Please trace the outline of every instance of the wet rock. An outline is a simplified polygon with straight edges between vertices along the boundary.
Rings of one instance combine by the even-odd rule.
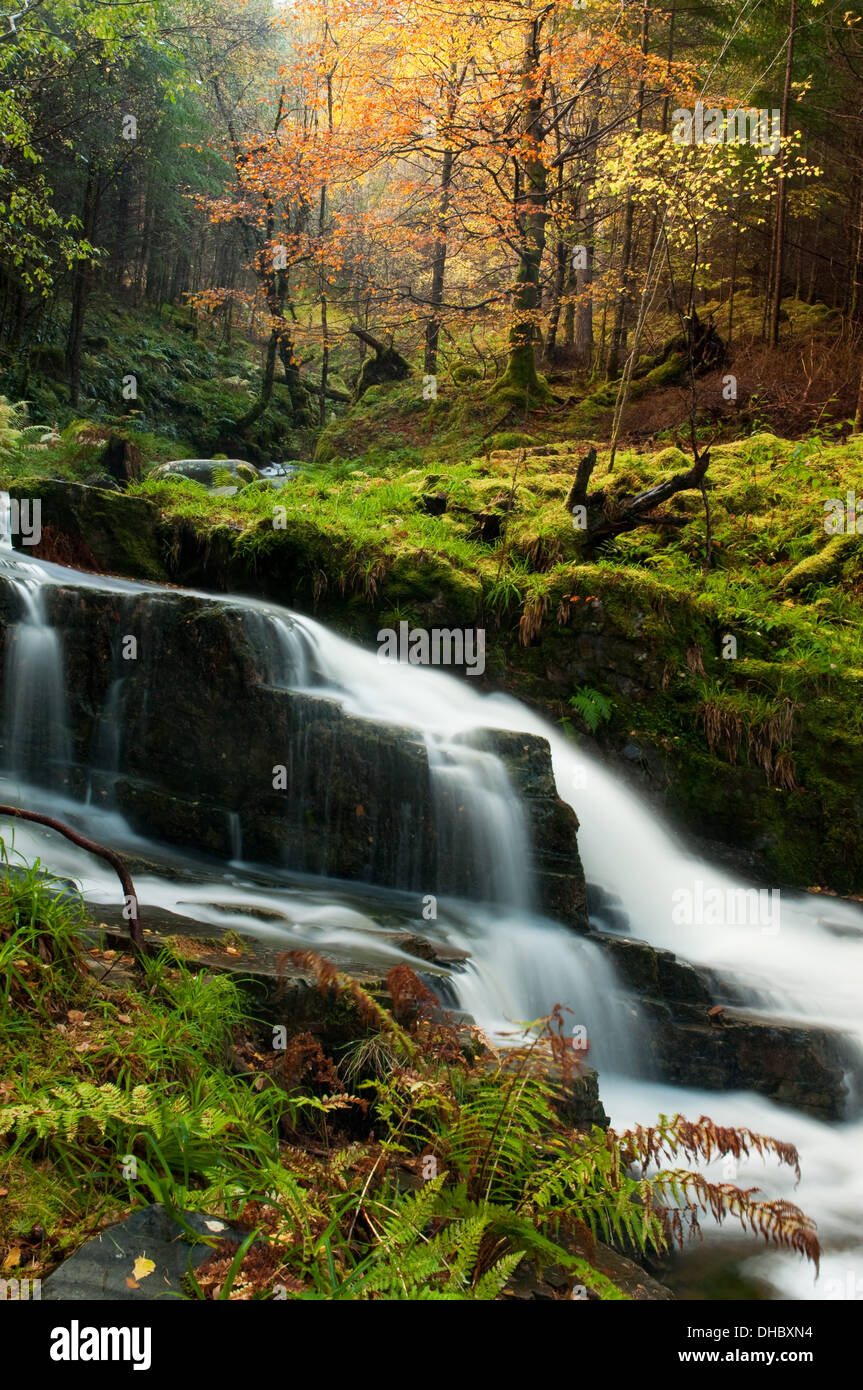
[[[590,934],[611,959],[623,984],[638,998],[640,1014],[649,1024],[650,1044],[643,1057],[646,1074],[680,1086],[720,1090],[750,1090],[821,1119],[836,1120],[844,1117],[849,1099],[848,1075],[863,1083],[863,1064],[843,1033],[823,1027],[786,1023],[739,1012],[740,990],[726,991],[720,975],[680,961],[672,954],[641,941],[594,933]]]
[[[33,547],[16,544],[16,548],[36,557],[95,572],[123,575],[132,579],[162,581],[168,578],[163,562],[158,538],[162,519],[157,507],[145,499],[88,487],[81,484],[52,479],[34,479],[28,484],[15,484],[10,489],[10,496],[19,500],[38,497],[41,504],[41,542]]]
[[[595,1270],[609,1279],[631,1299],[637,1301],[668,1301],[674,1299],[674,1294],[638,1264],[605,1244],[573,1236],[561,1241],[571,1253],[586,1261]],[[527,1301],[596,1300],[600,1297],[588,1283],[574,1282],[572,1274],[554,1266],[546,1269],[540,1277],[532,1262],[523,1260],[503,1292],[503,1297]]]
[[[587,891],[577,843],[578,819],[573,809],[558,796],[548,741],[537,735],[489,729],[474,731],[463,736],[463,741],[473,746],[494,752],[502,761],[513,788],[520,798],[528,823],[538,900],[542,911],[550,917],[580,928],[588,927]]]
[[[849,923],[831,921],[820,917],[817,923],[818,927],[836,937],[857,940],[863,940],[863,928]]]
[[[562,1117],[577,1130],[589,1130],[595,1125],[604,1129],[608,1128],[610,1121],[602,1103],[597,1072],[592,1067],[584,1066],[572,1074],[566,1083],[561,1086],[561,1098],[557,1104],[557,1108]],[[551,1068],[551,1075],[560,1078],[560,1068]]]

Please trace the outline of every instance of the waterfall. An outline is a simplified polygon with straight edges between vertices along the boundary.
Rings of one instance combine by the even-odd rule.
[[[4,766],[15,778],[45,786],[60,787],[72,763],[72,746],[68,727],[61,637],[47,619],[45,608],[45,587],[38,574],[38,566],[22,564],[8,582],[21,611],[20,618],[7,632],[4,677]]]
[[[11,499],[8,491],[0,491],[0,551],[12,551],[11,518]]]
[[[251,648],[255,655],[257,668],[264,683],[285,689],[299,690],[308,688],[314,683],[313,652],[305,632],[285,614],[268,611],[260,607],[250,606],[243,609],[244,629]]]
[[[584,1028],[604,1103],[617,1127],[653,1121],[657,1113],[710,1114],[719,1124],[742,1125],[795,1142],[801,1150],[804,1183],[794,1192],[770,1172],[771,1196],[789,1196],[818,1220],[827,1246],[821,1284],[789,1254],[757,1251],[749,1264],[786,1297],[830,1296],[852,1266],[863,1276],[859,1122],[835,1126],[789,1111],[753,1094],[688,1091],[644,1078],[649,1041],[602,948],[538,914],[525,813],[487,731],[525,732],[549,740],[559,795],[573,806],[580,820],[579,847],[588,880],[606,892],[596,928],[637,937],[727,975],[752,1006],[786,1019],[827,1024],[861,1036],[863,918],[858,908],[839,899],[783,891],[777,920],[707,924],[675,914],[677,895],[718,893],[725,900],[749,887],[686,850],[643,799],[534,713],[508,696],[485,696],[444,672],[384,661],[307,618],[260,601],[219,598],[237,609],[262,684],[299,692],[306,700],[336,700],[347,715],[408,730],[426,748],[433,800],[440,886],[434,913],[422,916],[408,849],[394,845],[390,888],[284,873],[243,863],[242,806],[228,807],[231,862],[217,866],[184,853],[180,881],[171,871],[166,849],[135,836],[105,798],[118,770],[126,707],[147,708],[146,664],[125,688],[117,659],[93,737],[90,806],[63,801],[63,816],[118,849],[167,867],[135,876],[143,904],[260,935],[276,943],[312,946],[339,959],[406,960],[396,925],[467,953],[445,976],[429,977],[447,998],[499,1036],[561,1004],[572,1028]],[[54,582],[120,595],[120,605],[134,605],[147,663],[160,661],[159,608],[172,591],[72,572],[8,552],[8,514],[0,497],[0,569],[17,621],[6,631],[4,767],[24,783],[33,806],[70,761],[60,634],[48,623],[46,598]],[[16,846],[28,857],[81,880],[91,900],[115,902],[117,889],[110,873],[67,844],[31,827],[16,827]],[[289,781],[301,803],[303,786],[326,784],[330,769],[310,759],[300,716],[289,754]],[[737,1181],[762,1186],[766,1170],[753,1158],[742,1165]],[[408,846],[410,825],[393,820]]]
[[[123,705],[126,688],[126,677],[119,676],[112,681],[99,715],[93,740],[87,788],[87,804],[98,800],[109,806],[115,805],[115,784],[119,770],[123,716]]]

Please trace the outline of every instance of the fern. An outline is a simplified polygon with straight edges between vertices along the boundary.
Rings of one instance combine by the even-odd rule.
[[[592,733],[595,733],[600,724],[606,722],[610,719],[613,706],[612,700],[598,691],[587,686],[577,687],[576,693],[569,700],[569,704],[579,712]]]

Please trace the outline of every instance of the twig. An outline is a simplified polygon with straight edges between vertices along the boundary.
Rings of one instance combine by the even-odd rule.
[[[83,836],[55,818],[7,805],[0,805],[0,816],[24,820],[40,824],[57,831],[79,847],[107,861],[115,869],[122,886],[129,912],[129,932],[134,952],[140,955],[144,953],[144,941],[138,909],[138,902],[133,883],[125,864],[119,854]]]

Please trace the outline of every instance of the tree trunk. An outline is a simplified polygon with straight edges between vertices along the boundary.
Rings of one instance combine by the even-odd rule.
[[[592,284],[594,275],[595,239],[595,208],[590,197],[596,175],[597,141],[599,125],[599,104],[597,98],[596,107],[589,120],[587,142],[588,149],[585,180],[581,187],[579,201],[579,220],[584,229],[584,243],[586,254],[584,267],[576,269],[575,280],[577,303],[575,310],[574,343],[578,364],[588,368],[592,365],[594,349]]]
[[[510,330],[507,368],[499,385],[514,387],[527,398],[548,394],[537,374],[534,351],[536,332],[535,318],[539,305],[540,270],[545,246],[545,231],[547,219],[547,171],[541,155],[541,146],[544,133],[542,126],[542,99],[536,88],[540,62],[540,32],[542,19],[538,18],[531,23],[526,32],[522,64],[522,105],[520,127],[525,142],[516,163],[515,218],[518,236],[519,260],[513,297],[514,322]]]
[[[616,308],[607,373],[609,379],[616,377],[619,371],[619,364],[626,337],[626,321],[633,297],[632,255],[633,237],[634,203],[632,196],[628,193],[625,205],[621,262],[621,291]],[[643,62],[638,87],[635,123],[636,134],[640,134],[643,126],[645,86]],[[643,59],[648,51],[649,13],[646,3],[642,15],[641,40],[641,53]]]
[[[780,162],[777,195],[775,240],[775,256],[773,270],[773,294],[771,324],[771,342],[774,347],[779,345],[780,316],[785,250],[786,186],[784,168],[784,148],[779,155]],[[797,9],[797,0],[790,0],[788,43],[781,113],[781,135],[784,141],[788,131],[788,117],[795,39],[795,29]]]
[[[70,322],[66,348],[66,360],[70,401],[73,406],[78,404],[80,389],[81,352],[86,311],[91,285],[92,265],[90,261],[81,260],[76,263],[73,281]],[[82,211],[82,238],[93,242],[98,216],[99,191],[98,178],[94,166],[90,164],[87,172]]]
[[[432,280],[430,294],[431,304],[437,308],[443,300],[447,251],[447,220],[451,199],[451,190],[454,160],[454,152],[449,146],[444,152],[441,174],[439,202],[436,222],[435,245],[432,264]],[[433,312],[427,323],[426,330],[424,362],[424,373],[434,376],[437,370],[437,358],[441,321],[439,315]]]

